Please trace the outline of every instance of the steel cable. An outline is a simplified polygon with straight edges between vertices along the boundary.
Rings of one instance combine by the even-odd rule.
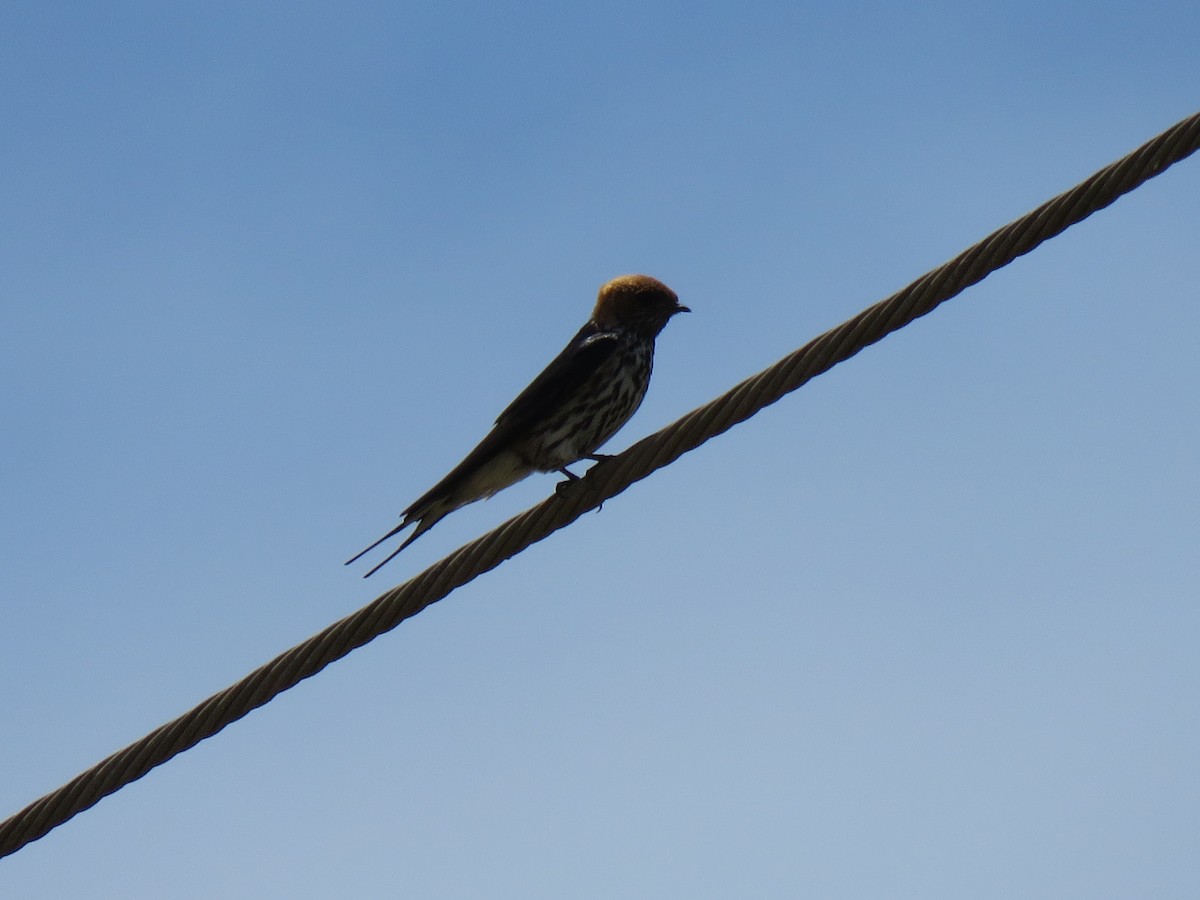
[[[428,569],[254,671],[250,675],[106,759],[0,824],[0,857],[12,853],[233,722],[470,581],[710,439],[750,417],[823,372],[921,316],[1008,263],[1100,209],[1200,148],[1200,113],[1187,118],[1073,188],[995,232],[960,255],[792,353],[770,367],[613,458],[595,464],[582,479],[434,564]]]

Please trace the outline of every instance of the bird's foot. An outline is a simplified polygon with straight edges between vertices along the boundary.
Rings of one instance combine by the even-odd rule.
[[[556,470],[565,476],[567,480],[559,482],[555,487],[556,494],[561,494],[565,490],[575,483],[580,481],[581,477],[572,472],[564,466]],[[595,454],[582,457],[596,462],[612,458],[612,455],[607,455]],[[603,502],[596,509],[597,513],[603,509]]]
[[[555,488],[556,494],[560,494],[569,486],[574,483],[579,481],[580,477],[564,466],[556,470],[565,476],[567,480],[558,483]]]
[[[595,453],[586,455],[584,458],[596,463],[600,463],[615,458],[615,454],[605,454]],[[598,514],[603,508],[603,503],[597,506],[596,511]]]

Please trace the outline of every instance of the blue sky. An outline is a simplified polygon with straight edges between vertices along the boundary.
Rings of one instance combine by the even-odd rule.
[[[0,9],[0,414],[3,420],[0,599],[0,815],[6,816],[550,492],[555,479],[540,476],[447,519],[369,583],[340,565],[459,459],[583,321],[603,280],[637,270],[665,279],[694,311],[663,333],[649,398],[610,450],[663,426],[1196,110],[1195,4],[587,4],[10,4]],[[924,318],[0,863],[3,897],[1194,897],[1200,877],[1198,471],[1200,161],[1190,160]]]

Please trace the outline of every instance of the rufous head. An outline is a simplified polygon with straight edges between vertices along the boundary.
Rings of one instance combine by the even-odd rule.
[[[661,281],[646,275],[633,274],[621,276],[610,281],[601,287],[592,316],[593,321],[602,327],[616,327],[629,328],[648,332],[652,337],[657,335],[674,314],[692,311],[679,303],[677,295]]]

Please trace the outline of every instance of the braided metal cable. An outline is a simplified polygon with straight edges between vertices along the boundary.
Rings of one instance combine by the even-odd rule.
[[[492,568],[710,439],[751,416],[813,378],[926,313],[978,281],[1200,149],[1200,113],[1187,118],[1073,188],[999,230],[905,288],[817,338],[750,379],[616,456],[596,464],[582,479],[449,555],[423,572],[254,671],[245,678],[106,759],[0,824],[0,857],[7,856],[223,728]]]

